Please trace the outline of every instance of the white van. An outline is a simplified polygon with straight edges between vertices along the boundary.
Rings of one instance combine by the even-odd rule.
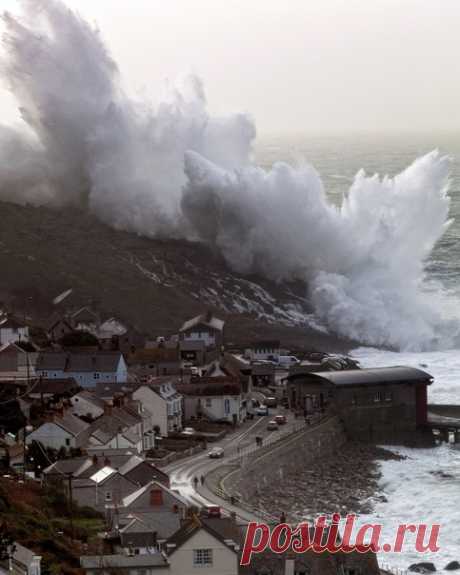
[[[278,362],[279,366],[286,368],[293,367],[291,366],[297,365],[301,362],[300,361],[297,357],[291,355],[287,356],[283,356],[279,355]]]

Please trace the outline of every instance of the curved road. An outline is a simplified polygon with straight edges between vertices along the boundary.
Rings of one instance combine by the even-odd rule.
[[[202,506],[211,505],[219,505],[226,513],[235,512],[238,517],[245,521],[261,520],[261,516],[257,516],[237,506],[233,506],[227,501],[219,497],[204,484],[195,489],[194,482],[195,477],[199,478],[224,465],[234,463],[235,458],[246,448],[255,446],[256,436],[271,440],[276,438],[281,434],[286,434],[294,430],[294,425],[299,423],[290,412],[283,409],[272,409],[268,416],[255,416],[256,419],[245,422],[239,430],[226,436],[223,440],[215,443],[201,454],[192,456],[168,465],[164,469],[170,476],[171,489],[175,490],[192,505]],[[275,413],[283,413],[287,418],[287,423],[274,432],[266,429],[268,422],[274,417]],[[224,448],[224,457],[217,459],[210,459],[208,455],[209,449],[215,446]]]

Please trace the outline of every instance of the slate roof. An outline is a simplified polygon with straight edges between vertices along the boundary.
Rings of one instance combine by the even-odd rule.
[[[167,544],[167,551],[168,555],[172,554],[197,532],[203,528],[210,534],[231,550],[237,553],[240,545],[241,535],[237,525],[231,518],[203,518],[195,516],[184,524],[181,528],[168,539]]]
[[[168,565],[166,558],[160,553],[155,554],[123,555],[120,554],[114,555],[80,556],[81,566],[85,569],[120,568],[129,568],[133,567],[146,568],[164,568]]]
[[[56,379],[39,378],[34,381],[31,387],[32,389],[31,395],[38,394],[57,395],[69,393],[78,389],[79,385],[74,378]]]
[[[162,490],[165,496],[163,506],[158,506],[160,509],[168,505],[171,509],[174,504],[179,504],[187,508],[188,502],[177,493],[168,488],[163,484],[157,481],[152,481],[127,496],[122,501],[120,507],[124,507],[127,508],[148,491],[152,488],[157,488]],[[146,506],[146,510],[149,509],[152,507]]]
[[[86,430],[88,428],[88,424],[82,421],[82,420],[68,412],[65,412],[63,416],[57,417],[54,418],[54,423],[59,426],[70,434],[76,437]]]
[[[84,399],[89,402],[98,407],[102,409],[107,405],[105,401],[93,393],[85,389],[74,395],[72,398],[73,399],[76,397]],[[69,381],[68,379],[61,381]],[[53,379],[48,381],[54,381]]]
[[[84,353],[56,352],[40,352],[37,359],[36,370],[47,371],[87,372],[100,372],[111,373],[116,372],[121,358],[121,352],[103,351],[96,351],[98,352]]]
[[[134,534],[137,536],[135,541],[139,542],[139,536],[145,536],[145,542],[151,542],[151,536],[155,531],[159,539],[167,539],[179,530],[181,523],[181,517],[180,513],[175,513],[171,510],[158,510],[160,511],[140,513],[135,512],[121,517],[121,522],[126,524],[119,530],[123,541],[129,542],[129,537]]]
[[[308,376],[309,381],[320,380],[327,382],[337,387],[350,386],[369,386],[387,384],[392,385],[396,384],[417,383],[422,382],[428,384],[433,383],[433,377],[426,372],[412,367],[395,366],[391,367],[346,370],[309,373]],[[288,376],[288,380],[293,380],[299,378],[303,378],[307,375],[300,373]]]

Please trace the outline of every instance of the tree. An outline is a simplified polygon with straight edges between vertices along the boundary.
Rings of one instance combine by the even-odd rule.
[[[98,347],[99,343],[98,339],[90,333],[85,331],[76,331],[65,334],[58,342],[64,347]]]

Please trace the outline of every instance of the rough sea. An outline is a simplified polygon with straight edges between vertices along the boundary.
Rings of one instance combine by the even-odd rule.
[[[259,139],[256,153],[258,162],[268,167],[275,161],[283,160],[289,163],[308,161],[319,171],[329,198],[339,206],[355,174],[362,168],[367,173],[394,176],[418,157],[435,149],[451,157],[450,216],[454,221],[426,261],[426,279],[445,306],[446,315],[460,313],[460,136],[433,133],[425,135],[268,136]],[[385,541],[392,541],[398,525],[412,523],[441,524],[438,553],[417,554],[410,538],[402,553],[380,554],[380,562],[396,569],[406,570],[412,563],[431,561],[441,573],[450,561],[460,560],[460,535],[457,528],[460,523],[460,447],[444,444],[438,447],[427,449],[392,448],[408,458],[401,461],[386,461],[381,463],[380,500],[375,501],[373,513],[360,517],[360,523],[382,523]],[[460,350],[447,348],[421,352],[398,352],[366,347],[362,347],[351,352],[365,367],[407,365],[424,369],[433,375],[435,380],[429,391],[429,403],[460,404]]]

